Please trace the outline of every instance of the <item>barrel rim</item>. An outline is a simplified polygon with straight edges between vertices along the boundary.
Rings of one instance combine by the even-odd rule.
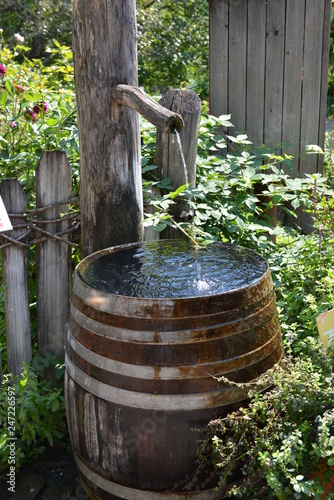
[[[144,303],[146,301],[153,301],[158,304],[166,304],[172,301],[183,302],[189,301],[208,300],[221,297],[227,297],[238,292],[257,287],[260,282],[268,277],[268,273],[271,276],[269,265],[266,259],[253,250],[243,246],[222,242],[213,242],[216,243],[221,243],[226,246],[244,249],[260,258],[266,265],[266,270],[260,277],[252,282],[224,292],[208,294],[198,295],[175,297],[150,297],[132,296],[103,291],[88,284],[82,279],[82,274],[89,264],[95,260],[97,256],[103,256],[111,253],[115,253],[122,250],[134,247],[139,247],[150,242],[140,241],[139,242],[135,242],[123,244],[99,250],[87,256],[79,262],[75,268],[74,276],[78,278],[83,286],[88,289],[93,290],[107,296],[109,296],[118,300],[126,299],[139,301]],[[175,239],[163,239],[159,242],[168,241],[180,241]],[[82,266],[83,270],[79,270]]]

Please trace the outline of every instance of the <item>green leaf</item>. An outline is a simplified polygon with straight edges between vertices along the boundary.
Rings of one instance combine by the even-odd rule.
[[[272,196],[272,201],[274,205],[279,204],[277,203],[281,202],[282,198],[282,195],[278,194],[276,194]]]
[[[42,98],[42,94],[38,93],[31,94],[29,93],[25,93],[24,96],[24,98],[30,102],[36,102],[41,100]]]
[[[54,412],[58,410],[59,406],[59,401],[56,399],[55,398],[52,402],[51,407],[52,412]]]
[[[306,153],[309,154],[324,154],[324,152],[322,148],[320,146],[316,145],[307,145],[305,148]]]
[[[153,165],[147,165],[142,167],[142,172],[145,173],[149,171],[155,170],[160,167]]]
[[[166,223],[159,223],[153,226],[155,230],[159,232],[164,231],[162,230],[166,229],[167,225]]]
[[[165,178],[157,184],[158,187],[162,189],[172,189],[171,183],[171,179],[169,178]]]
[[[234,127],[234,125],[230,122],[231,114],[226,114],[228,115],[220,115],[218,118],[218,119],[222,124],[223,126],[228,127]]]
[[[299,199],[297,197],[291,201],[291,204],[294,209],[298,209],[296,208],[300,207],[301,203]]]
[[[235,143],[248,144],[252,144],[252,142],[247,139],[247,134],[240,134],[236,137],[228,135],[227,136],[231,141]]]
[[[4,109],[5,109],[8,98],[8,95],[6,91],[2,91],[4,92],[1,92],[0,97],[0,107]]]
[[[9,95],[13,98],[14,96],[14,88],[13,83],[9,80],[7,78],[5,85]]]
[[[56,126],[59,122],[60,121],[56,118],[51,118],[51,117],[46,119],[46,122],[48,126],[52,127]]]
[[[23,387],[23,389],[26,385],[28,380],[29,379],[25,378],[21,380],[20,381],[20,387]]]
[[[173,199],[180,195],[182,193],[187,189],[187,185],[185,184],[183,185],[181,185],[177,190],[170,193],[171,198]]]

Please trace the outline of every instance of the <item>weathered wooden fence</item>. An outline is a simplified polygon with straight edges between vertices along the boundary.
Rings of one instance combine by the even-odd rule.
[[[5,289],[5,312],[7,347],[7,357],[8,373],[20,374],[23,361],[30,362],[32,354],[28,282],[28,254],[32,246],[36,246],[37,333],[38,353],[44,357],[48,352],[62,359],[64,354],[66,327],[69,316],[71,285],[71,274],[70,247],[77,244],[71,242],[73,233],[78,232],[79,222],[78,211],[73,210],[69,211],[69,206],[75,206],[77,200],[72,199],[72,185],[71,172],[65,152],[60,151],[44,152],[36,170],[36,210],[27,210],[26,196],[17,179],[3,179],[0,185],[0,193],[13,226],[13,231],[1,233],[1,256],[2,278]]]
[[[247,131],[250,138],[257,145],[264,144],[275,147],[288,141],[293,144],[288,152],[295,155],[292,177],[302,177],[308,173],[321,172],[323,167],[322,156],[312,155],[305,156],[305,146],[309,144],[324,145],[330,29],[330,16],[331,0],[210,0],[210,112],[216,116],[231,113],[236,130]]]

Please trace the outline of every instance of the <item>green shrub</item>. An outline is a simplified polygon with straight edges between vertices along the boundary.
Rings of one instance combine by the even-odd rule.
[[[148,92],[153,93],[157,92],[164,93],[170,88],[190,87],[198,93],[203,99],[207,97],[209,92],[209,74],[208,70],[209,50],[209,8],[206,0],[185,0],[181,2],[172,2],[168,0],[161,0],[151,1],[141,0],[137,2],[138,32],[138,62],[139,84],[145,87]]]
[[[28,200],[33,206],[34,202],[34,192],[35,170],[42,153],[46,150],[60,149],[66,151],[72,170],[74,191],[77,192],[77,181],[79,173],[79,155],[74,86],[72,52],[70,48],[61,45],[55,41],[53,49],[47,49],[50,56],[49,66],[44,66],[41,60],[30,60],[26,57],[27,47],[18,45],[12,50],[6,47],[4,43],[0,41],[0,62],[2,70],[0,74],[0,169],[1,175],[0,179],[8,177],[16,177],[23,187],[28,195]]]
[[[18,470],[23,463],[32,461],[44,451],[46,445],[64,447],[69,447],[65,410],[64,398],[61,389],[52,389],[46,380],[39,380],[37,373],[30,365],[25,364],[22,376],[14,378],[10,375],[5,375],[0,392],[0,454],[1,458],[0,469],[5,469],[9,467],[10,449],[7,444],[15,442],[15,466]],[[63,367],[59,366],[60,375],[63,371]]]
[[[264,375],[250,391],[251,402],[248,406],[211,422],[208,427],[206,438],[200,450],[200,462],[202,469],[210,462],[214,468],[219,488],[222,494],[244,498],[289,500],[293,498],[312,497],[319,499],[325,490],[317,477],[311,477],[320,467],[325,468],[324,481],[332,476],[330,467],[334,465],[334,382],[333,378],[334,356],[325,353],[319,341],[309,338],[305,342],[304,355],[297,358],[292,355],[294,347],[287,345],[287,356],[282,364],[276,366]],[[262,391],[268,384],[272,384],[272,390]]]

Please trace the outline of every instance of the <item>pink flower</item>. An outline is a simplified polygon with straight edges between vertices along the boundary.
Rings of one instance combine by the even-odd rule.
[[[2,77],[3,78],[5,77],[6,73],[6,67],[2,64],[0,62],[0,74]]]
[[[13,128],[17,128],[17,125],[14,121],[10,121],[10,127]]]
[[[39,114],[42,110],[42,105],[45,113],[48,110],[48,106],[46,102],[43,103],[38,103],[33,107],[33,111],[37,114]]]
[[[33,111],[29,109],[26,109],[25,113],[24,114],[25,118],[30,121],[36,121],[36,113]]]

